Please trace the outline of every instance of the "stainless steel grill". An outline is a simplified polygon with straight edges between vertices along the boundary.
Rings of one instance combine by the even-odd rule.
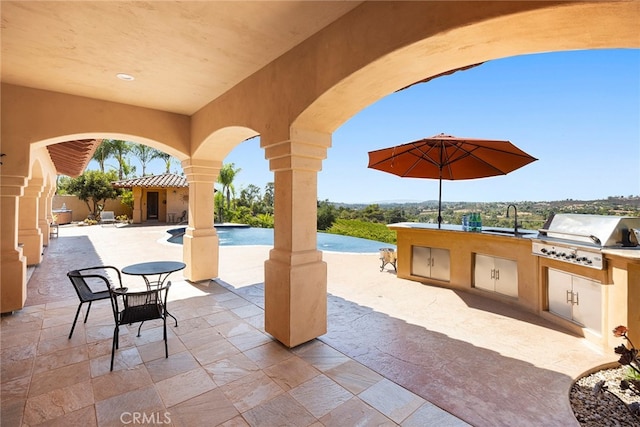
[[[538,236],[532,240],[532,251],[534,255],[544,257],[597,269],[602,269],[606,268],[601,249],[610,248],[638,248],[640,233],[640,217],[573,214],[559,214],[552,217],[543,228],[539,230]]]

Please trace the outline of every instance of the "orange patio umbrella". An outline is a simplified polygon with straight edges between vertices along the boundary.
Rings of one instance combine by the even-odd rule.
[[[403,177],[439,179],[438,227],[440,228],[442,220],[441,213],[442,187],[442,180],[459,180],[472,179],[503,175],[537,160],[514,145],[509,141],[463,138],[442,134],[396,146],[369,152],[369,162],[368,167]]]

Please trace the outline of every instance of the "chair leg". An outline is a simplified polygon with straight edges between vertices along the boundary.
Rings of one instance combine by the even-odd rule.
[[[163,339],[164,337],[165,353],[165,358],[168,358],[168,346],[167,339],[166,322],[166,315],[163,320],[164,324],[163,323],[164,333]]]
[[[171,317],[175,320],[175,327],[179,327],[178,326],[177,318],[170,313],[168,312],[166,312],[166,316],[167,315]]]
[[[71,339],[77,320],[78,317],[81,309],[82,303],[83,302],[81,302],[78,307],[74,320],[72,326],[68,339]],[[86,323],[86,320],[85,321]]]
[[[86,323],[88,318],[89,312],[91,307],[92,301],[89,301],[88,308],[85,316],[84,323]]]
[[[137,337],[140,337],[141,335],[141,328],[144,322],[145,321],[141,322],[139,328],[138,327],[138,332]]]
[[[114,333],[113,337],[112,346],[111,360],[110,371],[113,371],[114,359],[115,351],[118,346],[119,330],[118,326],[116,325],[114,329]]]

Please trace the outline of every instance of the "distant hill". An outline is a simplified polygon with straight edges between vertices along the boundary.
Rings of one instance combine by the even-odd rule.
[[[586,213],[616,215],[627,215],[636,216],[640,215],[640,196],[612,196],[605,199],[589,200],[577,200],[571,199],[551,201],[524,201],[516,203],[520,212],[548,212],[553,211],[557,213]],[[362,209],[372,205],[378,205],[383,209],[432,209],[438,205],[438,200],[415,201],[403,200],[387,200],[370,203],[330,203],[339,208],[354,209]],[[460,202],[442,201],[443,210],[447,209],[456,210],[480,210],[503,209],[512,202]]]

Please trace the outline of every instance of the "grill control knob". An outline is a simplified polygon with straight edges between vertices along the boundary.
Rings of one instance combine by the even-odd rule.
[[[542,248],[540,251],[541,253],[546,254],[549,252],[546,248]]]

